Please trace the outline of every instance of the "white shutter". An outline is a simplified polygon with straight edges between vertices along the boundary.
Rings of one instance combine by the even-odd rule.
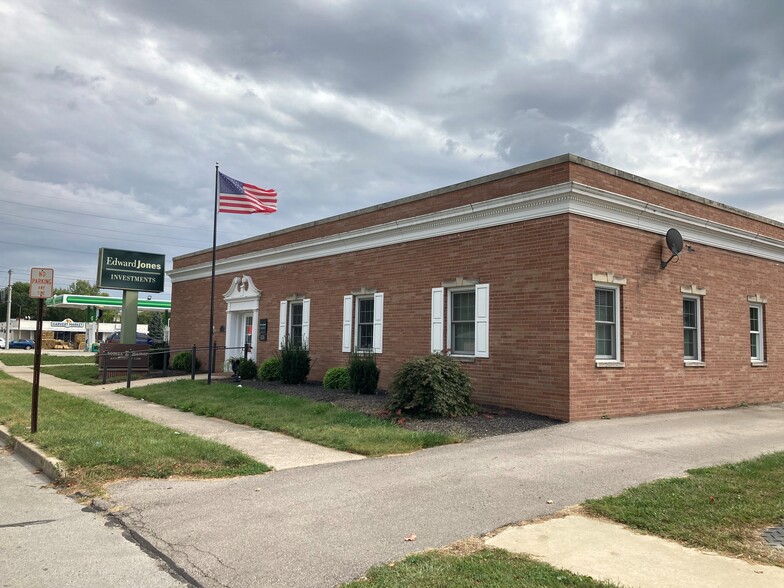
[[[373,351],[378,354],[382,353],[383,325],[383,309],[384,297],[383,293],[374,293],[373,338]]]
[[[310,312],[310,307],[311,299],[303,299],[302,320],[302,339],[303,347],[309,347],[309,334]]]
[[[431,352],[435,353],[439,353],[443,351],[444,310],[444,288],[433,288],[431,302]]]
[[[282,349],[286,341],[286,337],[287,333],[286,329],[287,325],[287,301],[284,300],[280,302],[279,334],[279,345],[278,350]]]
[[[478,284],[475,289],[475,357],[489,357],[489,284]]]
[[[352,320],[353,296],[348,295],[343,297],[342,349],[342,352],[351,352],[352,348],[351,344],[352,336]]]

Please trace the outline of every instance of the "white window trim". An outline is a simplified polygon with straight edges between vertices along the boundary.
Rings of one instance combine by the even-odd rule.
[[[623,367],[626,365],[621,360],[621,341],[621,295],[620,285],[603,282],[596,282],[594,289],[594,339],[593,337],[594,351],[596,346],[596,327],[595,304],[595,294],[596,290],[603,290],[613,292],[614,310],[614,321],[615,351],[612,356],[594,355],[595,361],[597,367]]]
[[[474,353],[457,353],[451,349],[451,354],[458,358],[489,358],[489,284],[476,284],[471,286],[433,288],[431,295],[431,352],[440,353],[444,351],[444,311],[446,307],[446,336],[451,346],[452,336],[452,294],[458,292],[475,292],[475,310]]]
[[[372,353],[380,355],[383,351],[383,326],[384,304],[384,293],[376,292],[371,294],[344,295],[343,300],[343,322],[341,351],[347,354],[357,347],[359,336],[359,322],[358,318],[359,308],[358,299],[373,299],[373,346]],[[357,350],[358,353],[369,353],[370,350]]]
[[[684,348],[683,362],[686,367],[704,367],[705,365],[702,353],[702,296],[683,296],[683,300],[692,300],[696,302],[696,306],[695,310],[696,314],[696,357],[686,357]],[[681,336],[685,328],[683,321],[683,310],[682,309],[681,331]]]
[[[280,301],[279,330],[278,350],[282,349],[286,341],[287,337],[290,337],[291,320],[290,316],[291,312],[291,303],[301,303],[303,307],[302,320],[302,341],[304,346],[309,346],[309,334],[310,312],[311,301],[308,297],[289,301],[285,300]]]
[[[749,307],[758,309],[758,319],[759,329],[756,333],[758,340],[758,357],[751,356],[751,360],[752,364],[765,364],[766,362],[765,356],[764,335],[764,305],[761,303],[751,303]],[[751,325],[749,323],[749,328],[750,334],[755,333],[750,329]]]

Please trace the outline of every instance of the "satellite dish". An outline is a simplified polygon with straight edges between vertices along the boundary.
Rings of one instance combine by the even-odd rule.
[[[683,248],[683,240],[682,236],[678,230],[674,228],[670,228],[667,232],[665,236],[667,247],[672,253],[671,257],[666,261],[660,259],[660,269],[665,269],[670,262],[671,261],[678,258]]]
[[[673,254],[677,256],[681,252],[683,248],[683,239],[679,231],[674,228],[672,228],[667,231],[666,236],[666,241],[668,248]]]

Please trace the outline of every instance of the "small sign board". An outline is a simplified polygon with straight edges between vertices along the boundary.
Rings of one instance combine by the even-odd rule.
[[[43,299],[52,297],[54,288],[54,272],[52,268],[31,268],[29,295],[30,298]]]
[[[150,292],[160,292],[164,291],[165,255],[157,254],[102,248],[99,251],[99,260],[97,280],[97,287],[102,288]]]
[[[261,319],[259,320],[258,341],[267,341],[268,333],[268,319]]]

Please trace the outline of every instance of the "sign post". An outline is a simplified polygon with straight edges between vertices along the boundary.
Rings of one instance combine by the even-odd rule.
[[[37,432],[39,388],[41,357],[42,335],[42,324],[44,309],[44,300],[53,296],[54,272],[52,268],[31,268],[29,298],[38,298],[38,310],[36,324],[36,330],[34,356],[34,373],[32,393],[31,422],[31,433]]]

